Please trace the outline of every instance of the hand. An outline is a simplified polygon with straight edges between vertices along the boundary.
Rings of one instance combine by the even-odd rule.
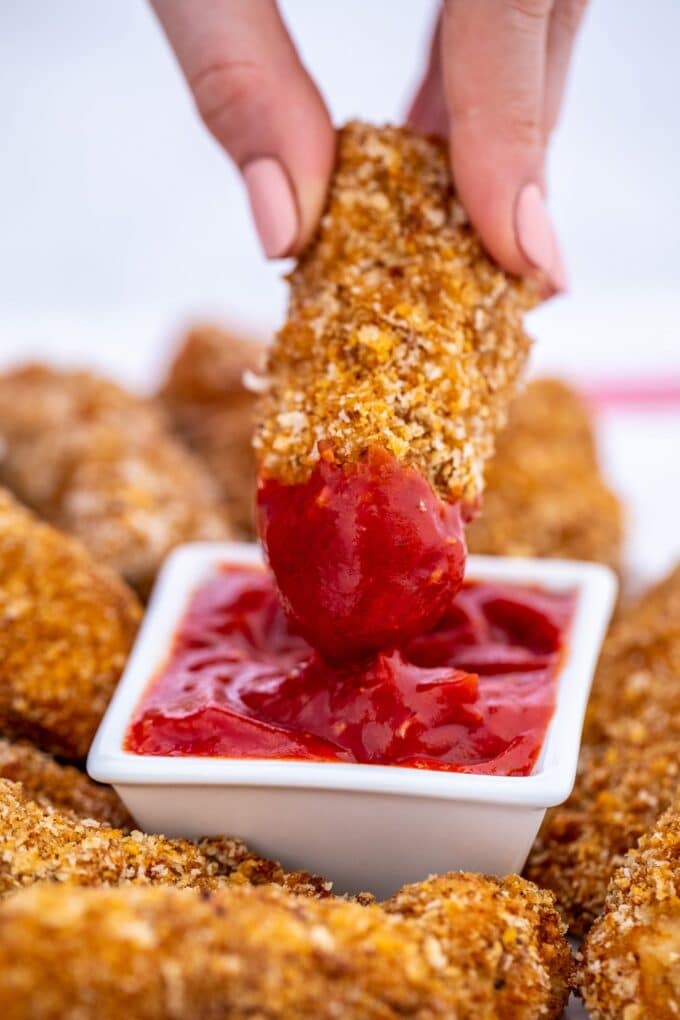
[[[506,270],[523,275],[538,274],[553,292],[566,289],[566,273],[544,200],[546,147],[559,114],[573,44],[587,0],[445,0],[433,38],[428,67],[409,113],[409,123],[421,130],[443,134],[449,137],[451,163],[457,193],[488,250]]]
[[[275,0],[151,0],[180,64],[206,126],[239,167],[246,186],[254,218],[265,254],[272,259],[300,252],[312,236],[322,212],[335,154],[335,135],[324,102],[300,60],[279,13]]]
[[[415,127],[448,135],[453,173],[459,195],[489,252],[511,273],[540,275],[553,291],[566,286],[564,267],[544,201],[546,147],[559,112],[572,45],[586,0],[445,0],[433,41],[429,65],[408,117]],[[312,236],[321,213],[334,158],[335,136],[323,100],[301,62],[273,0],[151,0],[174,49],[204,121],[241,170],[264,251],[269,258],[299,253]]]

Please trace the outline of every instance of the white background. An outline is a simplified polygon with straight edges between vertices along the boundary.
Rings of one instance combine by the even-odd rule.
[[[101,366],[130,382],[150,386],[170,340],[187,320],[208,315],[240,323],[267,334],[280,322],[285,300],[281,266],[262,261],[236,173],[199,123],[157,24],[141,0],[5,0],[0,5],[0,363],[34,355]],[[551,204],[563,241],[572,280],[571,294],[534,313],[535,370],[560,370],[578,379],[680,377],[680,59],[680,0],[593,0],[576,54],[566,109],[551,158]],[[416,81],[435,4],[422,0],[287,0],[282,5],[298,43],[338,122],[355,115],[380,121],[398,118]],[[658,574],[680,550],[675,508],[680,499],[678,410],[661,415],[608,414],[602,430],[609,472],[631,505],[631,562],[637,574]]]

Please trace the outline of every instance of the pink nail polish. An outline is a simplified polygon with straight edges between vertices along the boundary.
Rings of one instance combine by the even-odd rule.
[[[515,209],[515,228],[517,241],[526,258],[545,275],[557,292],[565,291],[567,284],[566,273],[559,248],[542,193],[536,184],[532,183],[524,186],[517,199]]]
[[[285,256],[294,245],[298,235],[299,228],[297,207],[290,182],[286,173],[278,160],[270,157],[262,157],[252,161],[243,168],[242,173],[248,194],[253,217],[264,253],[269,258],[277,258]]]

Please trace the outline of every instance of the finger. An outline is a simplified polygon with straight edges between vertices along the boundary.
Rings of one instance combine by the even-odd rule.
[[[241,170],[262,244],[268,258],[298,253],[310,239],[319,220],[334,159],[335,137],[323,100],[300,60],[273,0],[151,0],[191,88],[198,109],[206,125]]]
[[[553,0],[447,0],[444,6],[442,28],[444,85],[450,120],[450,146],[453,175],[460,198],[489,252],[509,271],[524,275],[538,275],[551,290],[563,290],[566,283],[561,257],[544,198],[545,137],[543,131],[544,88],[549,17]]]
[[[442,78],[442,44],[441,19],[438,18],[434,30],[425,72],[407,114],[407,123],[417,130],[426,133],[446,134],[448,130],[448,116]]]
[[[576,36],[587,5],[587,0],[556,0],[550,19],[547,44],[547,61],[544,100],[544,112],[543,116],[544,132],[548,137],[555,126],[559,116],[569,64]]]

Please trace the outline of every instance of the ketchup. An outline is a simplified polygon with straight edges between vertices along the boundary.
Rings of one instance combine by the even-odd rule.
[[[337,463],[331,445],[321,442],[319,459],[307,482],[289,485],[273,479],[261,480],[258,490],[259,526],[263,544],[292,626],[330,661],[350,661],[372,652],[401,645],[436,624],[462,584],[466,553],[459,505],[442,503],[418,469],[404,465],[378,445],[370,448],[365,458],[355,463]]]
[[[371,654],[356,662],[333,665],[320,657],[289,623],[269,574],[255,567],[226,566],[192,596],[166,664],[145,694],[126,735],[125,748],[136,754],[280,759],[365,763],[501,775],[529,775],[539,754],[554,707],[561,655],[574,607],[574,596],[525,587],[475,582],[465,584],[434,628],[396,649]]]

